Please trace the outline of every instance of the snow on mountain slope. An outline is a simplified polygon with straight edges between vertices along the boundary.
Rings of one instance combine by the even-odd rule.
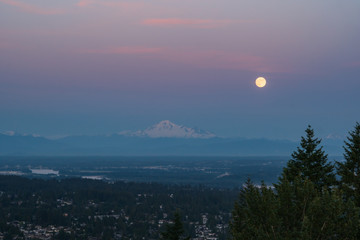
[[[216,135],[208,131],[201,130],[196,128],[191,128],[179,125],[173,123],[168,120],[164,120],[144,130],[139,130],[134,132],[128,131],[123,132],[119,133],[120,135],[133,136],[143,137],[158,138],[200,138],[204,139],[216,137]]]

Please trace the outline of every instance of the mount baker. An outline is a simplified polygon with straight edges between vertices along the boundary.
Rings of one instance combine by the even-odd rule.
[[[192,128],[180,125],[173,123],[168,120],[164,120],[144,130],[139,130],[134,132],[130,131],[125,131],[118,133],[119,135],[130,136],[144,137],[157,138],[196,138],[207,139],[216,137],[216,135],[209,131],[202,130],[197,128]]]

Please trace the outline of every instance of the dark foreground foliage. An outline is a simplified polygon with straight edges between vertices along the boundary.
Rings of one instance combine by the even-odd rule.
[[[350,132],[345,143],[344,149],[345,153],[344,154],[345,162],[337,162],[337,167],[340,178],[339,186],[344,192],[346,198],[354,200],[357,206],[360,206],[360,124],[357,123],[354,130]]]
[[[233,213],[233,219],[231,224],[232,234],[234,239],[357,239],[359,227],[359,210],[351,200],[344,201],[342,197],[342,193],[336,189],[329,191],[318,191],[315,186],[311,181],[301,181],[297,179],[292,183],[285,181],[277,185],[275,189],[271,189],[264,185],[259,188],[250,183],[242,190],[240,198],[241,200],[236,203]]]
[[[184,230],[183,225],[179,211],[176,211],[174,215],[173,221],[171,224],[167,224],[166,226],[166,230],[165,231],[161,233],[161,239],[166,240],[188,240],[191,238],[189,237],[184,237]]]
[[[256,186],[249,180],[241,191],[239,199],[235,204],[230,228],[233,239],[337,239],[360,239],[360,203],[359,199],[360,181],[360,125],[357,123],[354,131],[350,132],[350,136],[345,144],[345,162],[337,162],[337,173],[340,177],[340,182],[336,182],[334,170],[335,166],[328,162],[327,156],[320,145],[321,141],[314,137],[314,132],[310,126],[306,130],[306,136],[301,138],[301,143],[284,169],[278,183],[271,188],[262,183],[261,187]]]

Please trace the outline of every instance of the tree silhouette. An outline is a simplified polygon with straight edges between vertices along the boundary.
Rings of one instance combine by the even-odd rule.
[[[322,141],[314,137],[314,131],[309,124],[305,131],[307,136],[301,138],[300,147],[297,147],[297,150],[292,153],[292,159],[288,162],[286,167],[283,170],[282,176],[280,177],[280,181],[286,179],[290,182],[294,181],[296,177],[301,177],[299,178],[303,180],[307,179],[314,183],[317,189],[321,189],[325,186],[329,187],[335,184],[336,182],[335,174],[333,173],[334,167],[331,163],[328,163],[328,158],[324,151],[322,146],[319,146]]]
[[[240,193],[239,199],[235,204],[230,225],[230,231],[233,239],[237,240],[244,239],[271,239],[275,240],[296,239],[360,239],[359,216],[359,209],[351,198],[344,199],[342,191],[334,186],[336,180],[333,171],[333,166],[327,162],[327,156],[319,145],[321,141],[314,137],[314,131],[309,125],[306,131],[306,137],[302,137],[300,147],[292,154],[292,158],[284,169],[278,184],[274,184],[273,188],[265,185],[257,186],[248,181]],[[359,172],[354,173],[354,169],[359,170],[358,166],[352,162],[360,163],[360,127],[358,123],[355,131],[351,132],[345,155],[348,163],[341,164],[345,176],[352,176],[347,184],[359,184],[358,180]],[[349,195],[350,197],[356,190],[359,195],[358,185],[349,185],[349,189],[353,190]]]
[[[344,154],[345,162],[337,162],[337,171],[340,178],[340,187],[344,192],[344,193],[347,198],[351,198],[355,201],[356,205],[360,207],[360,124],[357,122],[354,130],[350,132],[344,147],[345,152]]]
[[[185,238],[183,237],[184,231],[183,224],[181,220],[181,216],[179,212],[180,211],[177,211],[174,213],[173,224],[170,224],[166,225],[166,231],[162,233],[161,232],[162,238],[162,239],[167,240],[176,240],[185,239],[187,240],[191,238],[189,237]]]

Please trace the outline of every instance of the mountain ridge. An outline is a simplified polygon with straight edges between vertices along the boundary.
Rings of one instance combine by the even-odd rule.
[[[56,139],[51,139],[32,134],[20,134],[13,132],[0,133],[0,155],[53,155],[57,156],[62,155],[78,156],[105,155],[120,155],[127,156],[146,155],[204,156],[289,156],[291,152],[295,150],[299,142],[288,140],[280,140],[261,138],[229,138],[219,137],[209,131],[186,127],[181,125],[174,124],[168,120],[164,120],[143,130],[131,131],[124,131],[116,134],[104,135],[85,135],[69,136]],[[343,142],[338,139],[323,139],[323,144],[327,152],[331,155],[341,155]]]

